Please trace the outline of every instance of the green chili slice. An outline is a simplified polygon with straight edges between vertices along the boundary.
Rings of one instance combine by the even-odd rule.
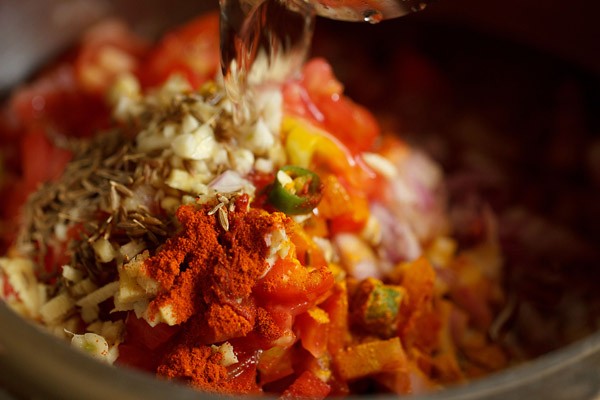
[[[310,170],[296,166],[285,166],[278,171],[268,193],[268,199],[269,203],[279,210],[289,215],[297,215],[309,213],[317,206],[321,199],[322,195],[322,184],[318,175]]]
[[[369,332],[384,337],[390,337],[396,334],[399,317],[400,306],[405,296],[405,289],[399,286],[385,284],[380,280],[373,278],[367,278],[359,284],[352,300],[352,317],[355,323],[361,326]]]

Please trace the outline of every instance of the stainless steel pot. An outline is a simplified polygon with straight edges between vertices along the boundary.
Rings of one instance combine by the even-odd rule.
[[[21,319],[0,303],[0,387],[5,387],[5,392],[0,391],[0,398],[87,399],[192,399],[213,397],[184,387],[155,379],[139,372],[105,366],[70,349],[68,345],[44,333],[40,329]],[[0,2],[0,92],[6,90],[25,78],[38,66],[66,45],[83,29],[95,20],[112,13],[124,16],[140,34],[152,36],[168,27],[182,22],[200,12],[216,6],[216,1],[180,1],[148,0],[141,6],[133,0],[61,0],[40,2],[33,0],[9,1]],[[484,5],[475,0],[439,0],[439,4],[418,15],[410,23],[427,27],[436,24],[469,26],[479,31],[492,32],[552,54],[549,60],[562,59],[596,77],[600,75],[597,40],[600,35],[594,18],[598,15],[598,5],[584,0],[573,1],[565,10],[558,2],[490,0]],[[471,383],[424,396],[417,399],[555,399],[584,400],[600,398],[600,332],[524,364]],[[381,40],[400,40],[388,37]]]

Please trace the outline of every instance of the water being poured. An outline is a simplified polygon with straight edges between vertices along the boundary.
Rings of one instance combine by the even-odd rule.
[[[308,53],[314,28],[315,12],[310,3],[304,0],[220,0],[221,12],[221,62],[225,89],[234,106],[234,122],[239,123],[252,119],[254,111],[252,105],[252,92],[255,87],[270,82],[282,81],[298,72]]]

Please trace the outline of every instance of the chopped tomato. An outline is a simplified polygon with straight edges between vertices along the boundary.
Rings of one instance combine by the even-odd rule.
[[[334,76],[331,67],[325,60],[319,58],[308,61],[303,70],[303,77],[300,84],[290,83],[284,89],[284,99],[286,108],[290,113],[304,117],[316,122],[339,140],[354,154],[371,149],[380,133],[380,129],[375,118],[368,110],[352,101],[343,95],[343,86]]]
[[[49,70],[29,84],[17,90],[9,103],[7,112],[11,117],[9,128],[5,131],[4,135],[15,137],[32,129],[36,130],[41,128],[45,130],[52,129],[62,135],[79,137],[92,135],[97,129],[108,126],[109,111],[102,98],[83,92],[76,79],[74,66],[68,62],[64,62]]]
[[[180,330],[180,326],[169,326],[165,324],[159,324],[152,328],[144,319],[138,319],[133,312],[127,314],[125,332],[125,342],[119,345],[119,356],[117,360],[118,364],[125,365],[147,371],[154,372],[159,364],[162,356],[164,347],[173,336]]]
[[[270,302],[281,302],[286,304],[295,305],[306,303],[313,303],[327,293],[334,283],[333,276],[326,266],[314,268],[304,266],[294,259],[283,259],[276,262],[265,278],[256,285],[255,292],[262,300]]]
[[[20,175],[17,180],[7,182],[1,193],[2,198],[0,214],[5,220],[3,230],[0,234],[7,243],[12,241],[21,208],[29,195],[42,183],[54,180],[60,177],[65,167],[73,155],[69,151],[53,145],[43,131],[33,130],[20,138],[17,142],[20,167]]]
[[[322,399],[326,397],[331,390],[330,386],[317,377],[315,374],[309,371],[305,371],[300,375],[288,389],[283,392],[280,398],[283,399]]]
[[[260,373],[260,381],[261,385],[276,381],[290,375],[294,372],[292,362],[292,349],[279,346],[276,346],[263,352],[260,357],[258,365],[258,370]]]
[[[323,185],[322,198],[318,207],[319,215],[329,221],[329,227],[331,231],[336,233],[343,232],[353,232],[360,231],[364,226],[368,219],[370,214],[368,202],[365,195],[359,191],[347,189],[335,175],[329,174],[322,178]]]
[[[324,310],[318,307],[313,307],[306,312],[297,316],[294,327],[297,332],[297,336],[300,338],[302,346],[316,358],[323,356],[326,352],[329,334],[329,316]]]
[[[58,179],[62,174],[72,155],[70,151],[54,146],[43,132],[36,131],[26,134],[21,141],[22,167],[23,177],[27,188],[34,190],[40,183]]]
[[[116,362],[118,365],[122,365],[154,373],[160,361],[160,357],[157,353],[153,352],[146,348],[135,343],[126,342],[119,345],[118,349],[119,351],[119,356]]]
[[[295,246],[296,256],[302,265],[311,267],[322,268],[327,266],[327,264],[322,251],[318,246],[302,228],[300,225],[295,225],[293,231],[288,233],[292,242]]]
[[[347,286],[345,282],[340,283],[336,283],[333,288],[332,293],[320,306],[327,312],[330,321],[328,326],[329,332],[328,348],[331,354],[335,354],[344,347],[349,340],[350,335],[348,323],[349,319]]]
[[[174,335],[179,331],[180,327],[178,326],[171,326],[161,323],[153,327],[148,324],[144,319],[137,318],[134,314],[130,313],[126,319],[126,339],[128,343],[135,343],[150,350],[155,350],[164,344]]]
[[[214,77],[220,64],[219,41],[219,20],[217,14],[207,14],[193,20],[182,27],[167,34],[151,52],[144,65],[144,69],[141,73],[142,84],[147,87],[157,86],[165,82],[172,74],[179,74],[186,78],[193,88],[197,88],[209,79]]]
[[[339,97],[338,96],[320,98],[314,102],[323,115],[324,119],[323,123],[326,129],[348,147],[351,152],[355,154],[364,151],[370,150],[373,146],[379,134],[379,127],[374,116],[366,109],[343,96]]]
[[[260,394],[260,389],[256,378],[257,376],[257,368],[259,352],[249,343],[245,343],[241,341],[232,341],[231,344],[233,345],[238,362],[228,368],[228,374],[231,387],[235,388],[234,394]],[[237,344],[241,342],[241,346]]]
[[[116,20],[108,20],[99,24],[88,31],[81,42],[79,51],[74,63],[78,84],[84,92],[90,93],[102,98],[106,93],[117,76],[124,73],[134,73],[138,70],[141,58],[146,52],[148,47],[146,43],[132,33],[123,22]]]

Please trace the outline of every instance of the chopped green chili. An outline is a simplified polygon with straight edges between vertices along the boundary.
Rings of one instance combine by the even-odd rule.
[[[296,166],[285,166],[278,171],[268,193],[268,200],[276,209],[290,215],[296,215],[309,213],[317,206],[321,199],[322,193],[322,184],[318,175],[310,170]]]
[[[360,283],[353,299],[354,321],[370,332],[385,337],[390,337],[395,334],[398,323],[400,304],[405,296],[405,292],[403,288],[399,286],[383,284],[380,280],[373,278],[368,278]]]

